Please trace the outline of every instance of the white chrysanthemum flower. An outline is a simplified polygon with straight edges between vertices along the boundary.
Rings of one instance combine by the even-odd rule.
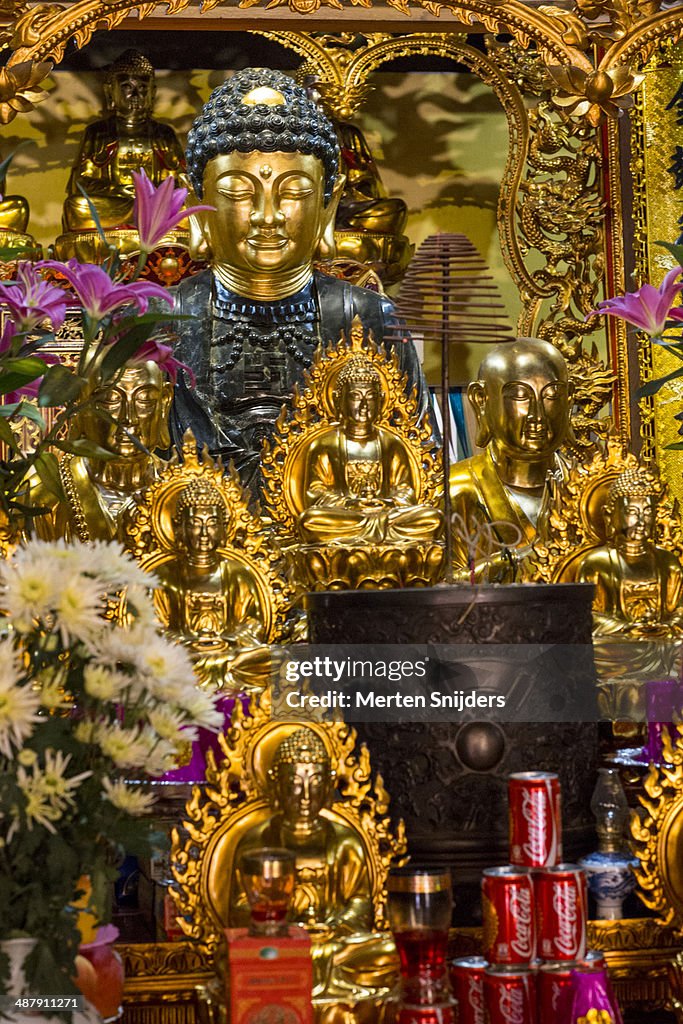
[[[21,750],[17,755],[16,759],[18,763],[27,767],[28,767],[35,763],[38,759],[38,755],[36,751],[27,747]]]
[[[150,793],[145,793],[141,788],[132,786],[121,780],[113,781],[104,776],[102,783],[106,798],[113,806],[133,816],[140,816],[146,814],[152,807],[155,801],[155,796]]]
[[[130,686],[131,678],[120,672],[113,671],[103,665],[92,663],[85,666],[84,671],[84,688],[86,693],[93,698],[104,701],[111,701],[119,699],[124,691]]]
[[[56,624],[61,634],[63,643],[66,647],[72,640],[89,639],[97,630],[101,630],[103,605],[101,586],[97,581],[84,578],[70,577],[62,581],[55,605]]]
[[[13,757],[15,749],[21,748],[24,742],[32,735],[34,724],[39,721],[38,710],[40,706],[40,695],[29,685],[23,686],[17,685],[14,678],[0,673],[0,752],[7,758]]]
[[[180,702],[181,706],[190,718],[193,724],[212,732],[219,732],[223,729],[225,721],[225,715],[215,707],[215,697],[205,691],[194,688],[184,694]]]
[[[163,741],[159,740],[149,755],[144,766],[146,774],[150,776],[159,777],[178,767],[177,757],[178,753],[181,748],[180,744],[174,744],[168,741]]]
[[[73,805],[73,791],[78,788],[81,782],[92,775],[92,771],[86,771],[74,776],[66,777],[65,773],[71,760],[71,754],[64,755],[63,751],[47,748],[45,752],[45,765],[41,773],[34,765],[33,771],[36,777],[36,784],[45,792],[52,803],[63,808],[68,804]]]
[[[104,755],[112,760],[118,768],[143,768],[149,755],[149,745],[137,730],[125,729],[120,724],[112,725],[99,725],[96,731],[96,740]]]
[[[22,568],[11,563],[4,563],[1,581],[1,602],[13,625],[20,632],[29,632],[33,627],[36,619],[48,616],[55,599],[53,580],[46,575],[44,567],[36,564],[30,564]]]
[[[150,576],[142,570],[134,557],[118,544],[102,540],[89,542],[85,548],[89,552],[87,564],[83,571],[101,581],[109,588],[113,590],[121,590],[129,586],[150,587]]]
[[[161,738],[175,742],[179,740],[181,731],[188,721],[188,716],[182,711],[161,703],[147,712],[147,717],[152,728]]]
[[[71,699],[64,689],[65,674],[59,667],[48,672],[42,673],[37,679],[35,685],[40,698],[40,702],[42,706],[50,710],[56,709]]]
[[[56,831],[52,823],[59,820],[63,813],[64,805],[51,800],[49,794],[42,785],[42,777],[39,773],[37,776],[35,764],[30,775],[22,765],[18,767],[16,776],[17,784],[25,798],[24,812],[26,816],[28,828],[32,829],[33,821],[46,828],[52,833]]]

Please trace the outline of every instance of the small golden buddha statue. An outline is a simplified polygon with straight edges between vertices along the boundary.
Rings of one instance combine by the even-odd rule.
[[[154,451],[168,449],[170,443],[167,421],[173,389],[156,362],[130,363],[119,378],[97,387],[92,396],[92,403],[75,416],[70,429],[71,439],[84,438],[104,449],[116,453],[116,457],[108,460],[67,454],[60,459],[60,476],[67,503],[58,502],[35,477],[31,477],[31,503],[48,508],[48,512],[35,518],[33,528],[41,539],[76,538],[82,541],[121,539],[125,519],[135,508],[138,497],[157,477],[164,464]],[[107,418],[98,415],[99,408]]]
[[[315,73],[302,76],[307,94],[327,112],[334,126],[339,143],[342,167],[346,181],[340,200],[335,222],[335,236],[337,256],[372,266],[387,285],[399,280],[409,261],[413,248],[404,232],[408,211],[405,201],[398,197],[389,197],[382,181],[379,169],[364,134],[358,126],[335,116],[326,99],[326,84]]]
[[[125,519],[124,542],[145,571],[153,573],[159,583],[153,595],[159,618],[171,636],[190,648],[200,683],[238,692],[261,687],[269,682],[272,663],[269,644],[286,641],[297,624],[291,614],[292,588],[281,574],[279,553],[265,536],[260,516],[248,507],[248,499],[234,469],[225,470],[222,464],[211,459],[206,451],[198,452],[195,438],[188,431],[181,453],[176,453],[148,489],[139,496],[134,514]]]
[[[377,425],[381,409],[381,378],[367,357],[358,354],[347,361],[338,376],[333,397],[339,422],[314,440],[307,452],[305,463],[305,493],[308,506],[299,516],[298,529],[301,539],[307,542],[332,544],[336,543],[432,540],[441,532],[444,517],[437,508],[418,505],[411,464],[405,445],[397,435]]]
[[[655,528],[657,505],[663,492],[653,475],[644,469],[634,468],[621,473],[610,488],[604,510],[607,542],[584,555],[576,572],[577,581],[595,584],[594,615],[596,635],[621,634],[649,637],[679,635],[683,629],[683,612],[679,606],[683,584],[683,568],[675,554],[655,544]]]
[[[558,452],[569,436],[572,392],[565,361],[554,345],[540,339],[519,338],[494,347],[480,365],[479,379],[468,386],[468,398],[476,413],[478,424],[477,445],[486,451],[454,465],[450,472],[450,489],[453,512],[458,514],[466,532],[473,534],[483,526],[491,529],[498,543],[511,548],[527,549],[536,536],[549,499],[546,481],[550,473],[564,474],[563,462]],[[471,553],[463,539],[454,538],[454,561],[457,568],[470,569]],[[503,557],[493,568],[504,582],[510,562]],[[481,564],[475,555],[475,570],[487,566],[483,553]]]
[[[226,645],[256,646],[262,643],[264,632],[263,613],[260,596],[253,577],[244,567],[222,553],[229,540],[229,512],[223,496],[207,478],[194,477],[180,493],[172,519],[177,557],[163,563],[155,572],[162,586],[154,596],[163,609],[162,615],[171,636],[189,645],[195,650],[209,650],[224,649]]]
[[[28,202],[22,195],[6,195],[6,175],[0,179],[0,228],[9,231],[25,235],[28,225],[30,210]]]
[[[107,117],[87,127],[69,180],[63,214],[63,234],[56,242],[56,254],[61,260],[73,256],[94,261],[104,253],[89,204],[80,189],[84,189],[95,208],[104,232],[125,227],[132,228],[134,193],[133,173],[144,169],[149,179],[157,186],[168,176],[177,176],[184,168],[184,155],[178,139],[172,127],[153,120],[152,114],[155,94],[154,70],[149,60],[133,49],[124,52],[107,69],[104,86]],[[116,238],[120,248],[130,252],[136,248],[133,231],[130,239]]]
[[[372,889],[366,856],[359,833],[328,813],[333,801],[335,776],[326,747],[313,729],[303,727],[291,733],[276,748],[267,777],[266,794],[271,812],[263,822],[248,830],[237,845],[233,861],[236,870],[230,886],[229,926],[242,926],[249,923],[249,907],[239,873],[240,856],[245,852],[264,847],[281,846],[296,854],[296,880],[290,920],[306,928],[311,938],[314,969],[314,1000],[362,1001],[392,987],[396,979],[397,955],[391,936],[373,932],[374,916]]]
[[[431,585],[440,578],[444,562],[443,517],[440,507],[439,453],[427,422],[419,422],[416,395],[406,393],[406,375],[400,371],[396,354],[389,356],[364,335],[360,321],[354,321],[349,337],[342,337],[335,346],[316,352],[311,369],[305,374],[303,390],[294,392],[292,413],[283,408],[272,444],[265,446],[262,459],[263,495],[268,514],[276,524],[291,565],[292,576],[307,589],[357,589]]]

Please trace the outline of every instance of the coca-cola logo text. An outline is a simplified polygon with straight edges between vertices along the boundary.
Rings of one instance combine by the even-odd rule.
[[[546,804],[545,795],[539,790],[525,790],[523,793],[521,813],[523,818],[527,825],[527,834],[526,841],[522,847],[525,857],[535,864],[543,864],[547,862],[548,854],[548,822],[546,816]]]
[[[525,993],[523,989],[510,987],[506,989],[502,989],[500,993],[499,1004],[499,1008],[502,1014],[502,1019],[508,1024],[526,1024],[525,1005]]]
[[[579,917],[579,896],[577,887],[572,883],[556,883],[554,886],[552,906],[557,922],[557,932],[555,938],[555,946],[560,952],[569,957],[578,953],[577,946],[577,928]]]
[[[469,981],[467,997],[467,1003],[470,1009],[474,1011],[472,1018],[473,1024],[485,1024],[483,993],[481,981],[473,977],[469,977]]]
[[[533,938],[534,926],[532,893],[531,886],[521,885],[511,889],[509,897],[510,910],[515,926],[515,934],[511,944],[511,948],[517,956],[527,959],[531,959],[533,955]]]

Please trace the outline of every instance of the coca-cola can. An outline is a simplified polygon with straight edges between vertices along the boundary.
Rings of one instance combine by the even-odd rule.
[[[508,784],[510,837],[510,863],[534,868],[554,866],[562,861],[562,837],[561,796],[558,776],[554,773],[540,772],[523,772],[510,775]]]
[[[483,985],[484,972],[489,963],[481,956],[470,956],[455,960],[451,963],[450,972],[451,988],[458,1007],[458,1024],[486,1024]]]
[[[534,901],[534,888],[531,870],[521,866],[504,866],[484,870],[482,880],[483,938],[483,953],[491,964],[529,965],[536,955],[536,931]]]
[[[534,877],[538,946],[538,954],[544,961],[572,961],[583,960],[586,956],[587,892],[585,872],[576,865],[563,864],[535,872]]]
[[[537,986],[538,1018],[542,1024],[570,1024],[571,999],[572,995],[572,972],[577,966],[575,962],[562,962],[560,963],[544,963],[539,966],[536,980]]]
[[[487,1024],[537,1024],[536,974],[530,969],[500,966],[496,965],[486,969],[484,973],[484,996],[487,1015]]]

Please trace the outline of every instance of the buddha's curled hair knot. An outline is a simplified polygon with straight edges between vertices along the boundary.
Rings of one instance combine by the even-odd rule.
[[[214,157],[232,152],[296,152],[317,157],[323,165],[325,177],[325,199],[330,199],[339,168],[339,148],[334,127],[326,115],[289,76],[269,69],[246,69],[236,73],[213,92],[197,117],[188,135],[187,156],[188,173],[197,196],[202,197],[204,172],[207,164]]]
[[[357,384],[381,386],[380,374],[369,359],[362,355],[356,355],[347,360],[337,377],[335,384],[335,393],[339,395],[345,385],[353,383]]]
[[[195,477],[184,487],[179,496],[176,505],[174,518],[178,519],[188,509],[200,509],[204,510],[216,508],[220,510],[225,518],[226,510],[227,512],[225,500],[219,490],[207,479],[200,477]]]
[[[330,759],[326,747],[314,730],[305,727],[296,730],[284,739],[278,746],[275,752],[272,763],[272,770],[276,775],[281,765],[313,764],[330,767]]]
[[[611,514],[614,510],[619,499],[623,498],[650,497],[656,500],[661,498],[663,489],[651,472],[643,468],[634,468],[622,472],[615,480],[611,486],[603,510],[605,515]]]

